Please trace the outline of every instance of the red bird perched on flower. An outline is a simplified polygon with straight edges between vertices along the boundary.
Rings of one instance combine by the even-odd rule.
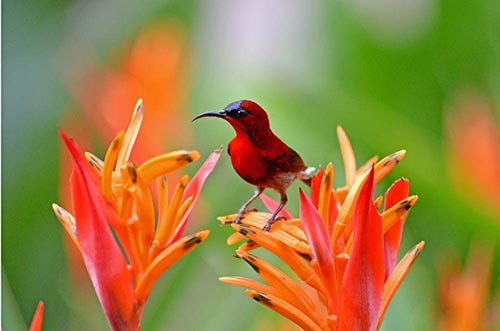
[[[204,117],[216,117],[221,118],[229,122],[236,132],[236,137],[229,142],[228,151],[232,164],[239,176],[249,183],[257,186],[256,192],[239,210],[234,222],[238,223],[249,205],[267,188],[273,189],[279,193],[281,198],[279,205],[265,225],[263,230],[268,231],[287,202],[287,196],[286,191],[295,179],[300,179],[310,186],[311,172],[315,169],[306,166],[301,157],[274,134],[271,130],[267,113],[257,103],[247,100],[240,100],[230,104],[222,110],[211,111],[203,113],[195,117],[192,121]]]

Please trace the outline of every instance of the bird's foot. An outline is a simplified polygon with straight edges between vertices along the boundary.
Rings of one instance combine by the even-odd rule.
[[[282,220],[286,220],[286,217],[282,216],[278,216],[269,219],[264,226],[262,230],[265,232],[269,232],[271,228],[272,225],[276,222]]]
[[[233,219],[232,223],[237,224],[241,223],[242,214],[244,213],[238,213],[236,217]]]
[[[250,209],[238,212],[237,216],[236,217],[233,221],[233,223],[237,224],[241,223],[241,219],[242,219],[244,214],[251,212],[255,212],[259,211],[255,208],[251,208],[253,209]]]

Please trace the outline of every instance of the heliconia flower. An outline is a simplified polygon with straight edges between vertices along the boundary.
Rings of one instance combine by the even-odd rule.
[[[246,287],[247,295],[284,316],[305,330],[370,331],[378,329],[389,303],[423,247],[425,242],[418,243],[398,263],[397,259],[404,223],[409,210],[417,200],[417,196],[408,196],[409,182],[405,179],[399,179],[388,189],[384,197],[373,200],[374,186],[405,156],[405,151],[396,152],[379,161],[375,157],[358,169],[350,143],[343,130],[339,126],[338,134],[346,171],[346,186],[333,190],[333,167],[331,163],[312,178],[310,198],[300,189],[300,218],[277,221],[268,233],[261,230],[271,214],[262,212],[247,212],[239,224],[231,224],[237,232],[228,238],[228,244],[235,243],[245,238],[249,240],[238,247],[235,257],[245,259],[267,284],[248,278],[236,276],[219,278],[223,282]],[[268,262],[249,252],[258,247],[264,248],[285,262],[301,281],[296,280]],[[276,202],[264,195],[264,204],[272,211]],[[231,223],[235,215],[218,218],[223,224]],[[378,211],[384,199],[385,205],[382,212]]]
[[[44,310],[44,304],[41,300],[38,304],[34,314],[32,320],[31,324],[29,328],[29,331],[42,331],[42,327]]]
[[[213,152],[190,181],[183,176],[171,197],[168,193],[165,175],[199,158],[199,152],[182,150],[158,156],[138,166],[128,160],[144,114],[142,99],[137,104],[130,124],[126,132],[119,132],[111,144],[103,161],[91,153],[83,154],[74,142],[61,132],[61,136],[73,159],[73,171],[70,183],[74,216],[58,205],[52,205],[64,228],[80,251],[99,299],[112,330],[138,330],[142,310],[155,282],[162,273],[183,256],[207,238],[209,231],[205,230],[190,236],[182,237],[187,222],[205,180],[216,164],[220,156],[220,151]],[[149,184],[156,181],[158,191],[157,212]]]
[[[67,267],[72,291],[79,293],[87,293],[91,291],[92,285],[86,272],[86,268],[79,250],[74,244],[71,238],[64,233],[61,233],[63,241]],[[71,111],[63,114],[60,120],[60,126],[64,132],[71,132],[72,138],[77,141],[80,147],[86,150],[90,149],[92,133],[90,127],[88,127],[81,113],[75,111]],[[62,140],[59,149],[59,194],[60,204],[64,206],[72,206],[70,188],[67,184],[73,168],[71,156],[66,153],[66,147]],[[79,295],[77,300],[87,300],[89,296]],[[71,208],[68,208],[69,213],[73,212]]]
[[[479,197],[482,208],[490,206],[496,213],[500,214],[500,168],[500,119],[495,118],[492,107],[484,97],[470,93],[463,94],[448,106],[449,110],[446,117],[447,149],[448,155],[451,165],[448,170],[454,177],[456,185],[471,197]]]
[[[477,331],[486,330],[497,330],[500,325],[488,325],[487,318],[487,314],[489,309],[493,310],[494,307],[488,305],[488,294],[491,283],[493,260],[493,248],[483,243],[472,243],[465,267],[460,271],[459,263],[454,259],[447,258],[448,263],[444,265],[440,262],[440,308],[441,308],[439,325],[437,330],[444,331],[452,331],[473,330]]]

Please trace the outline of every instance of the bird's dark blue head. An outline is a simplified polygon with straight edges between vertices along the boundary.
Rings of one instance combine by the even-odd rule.
[[[256,133],[260,133],[270,129],[268,117],[266,112],[255,102],[248,100],[240,100],[231,103],[221,110],[211,111],[206,112],[199,115],[194,118],[193,121],[203,117],[216,117],[223,118],[233,126],[238,133],[238,129],[242,130],[248,134],[252,135]]]
[[[231,103],[222,110],[225,112],[225,116],[227,116],[237,120],[241,119],[245,117],[249,114],[248,110],[242,107],[242,100],[238,101],[236,101]]]

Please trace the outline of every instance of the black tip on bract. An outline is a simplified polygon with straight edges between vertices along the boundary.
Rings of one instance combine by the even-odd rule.
[[[213,111],[208,111],[200,114],[193,118],[192,121],[194,121],[200,118],[207,117],[215,117],[224,118],[226,115],[226,111],[224,110],[215,110]]]

